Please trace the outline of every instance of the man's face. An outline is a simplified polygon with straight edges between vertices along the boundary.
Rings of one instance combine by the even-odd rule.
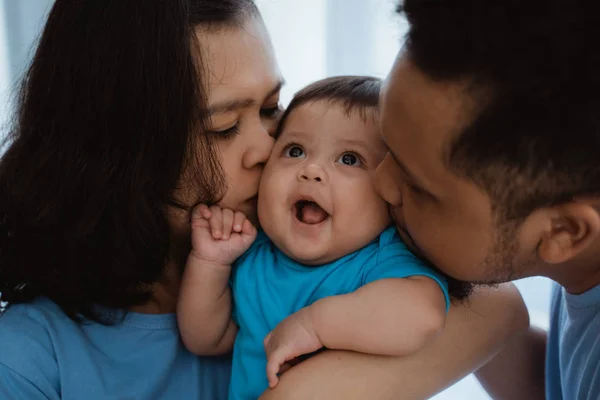
[[[473,117],[475,108],[472,99],[465,91],[465,85],[434,81],[418,70],[405,54],[396,61],[385,86],[381,99],[382,136],[390,151],[377,170],[377,187],[381,195],[390,205],[390,211],[401,235],[406,243],[448,275],[460,280],[486,283],[506,281],[528,274],[526,270],[531,264],[531,255],[536,253],[534,236],[525,234],[520,226],[496,223],[489,197],[474,183],[449,169],[445,158],[454,138],[466,127]]]

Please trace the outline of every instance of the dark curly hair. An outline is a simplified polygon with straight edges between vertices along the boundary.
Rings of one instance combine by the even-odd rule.
[[[600,69],[600,29],[596,3],[589,0],[512,0],[492,1],[470,0],[405,0],[398,9],[407,16],[410,27],[406,43],[407,55],[421,71],[434,80],[471,82],[471,94],[480,104],[476,118],[455,140],[447,155],[447,165],[455,172],[470,179],[488,193],[500,221],[519,221],[537,208],[559,204],[580,196],[600,196]]]
[[[246,17],[259,15],[253,0],[56,0],[47,21],[31,65],[24,78],[12,127],[5,143],[6,149],[0,161],[0,289],[2,301],[23,304],[43,295],[57,303],[66,314],[78,321],[83,317],[100,322],[106,322],[95,310],[96,305],[127,310],[150,299],[152,285],[162,279],[173,245],[165,210],[172,204],[188,210],[191,204],[181,204],[172,196],[183,174],[186,185],[192,185],[200,200],[210,202],[222,193],[224,179],[210,135],[204,129],[206,100],[201,79],[203,64],[194,29],[200,25],[212,28],[227,25],[240,26]]]

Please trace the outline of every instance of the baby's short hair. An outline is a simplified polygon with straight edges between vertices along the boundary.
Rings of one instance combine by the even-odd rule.
[[[366,120],[369,116],[369,111],[378,111],[379,107],[379,97],[383,80],[375,77],[365,76],[336,76],[317,81],[309,85],[296,93],[286,110],[282,116],[276,134],[276,138],[280,135],[288,117],[293,110],[302,105],[311,102],[324,100],[333,103],[339,103],[348,115],[354,112],[358,112],[362,118]]]

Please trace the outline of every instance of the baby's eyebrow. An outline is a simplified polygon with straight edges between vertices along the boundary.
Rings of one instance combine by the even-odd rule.
[[[361,140],[346,139],[343,139],[339,140],[339,143],[346,146],[353,147],[357,148],[363,151],[368,152],[372,151],[365,141]]]
[[[306,140],[307,136],[309,139],[311,136],[306,134],[306,133],[299,131],[285,131],[277,138],[279,139],[285,136],[286,140],[301,139]]]

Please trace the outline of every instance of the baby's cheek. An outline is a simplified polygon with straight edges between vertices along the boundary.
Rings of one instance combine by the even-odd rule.
[[[392,222],[389,212],[388,204],[375,192],[364,192],[364,197],[363,195],[358,209],[362,215],[363,223],[371,230],[381,232]]]

